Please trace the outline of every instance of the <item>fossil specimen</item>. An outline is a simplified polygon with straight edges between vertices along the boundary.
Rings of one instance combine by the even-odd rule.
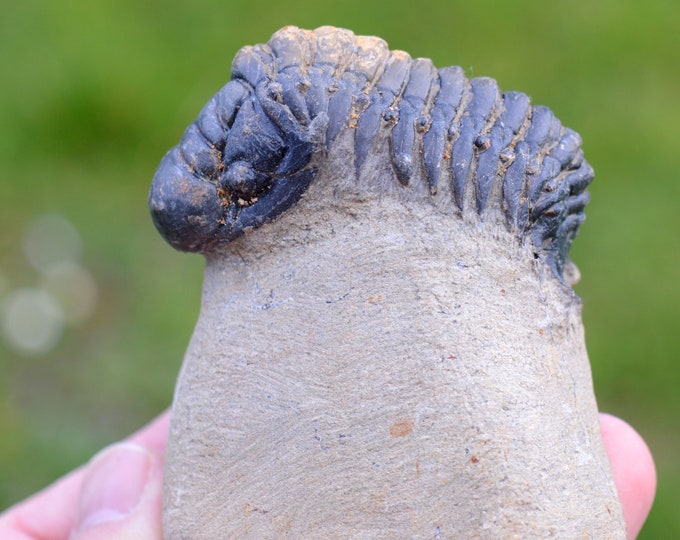
[[[524,93],[500,91],[492,78],[466,79],[460,67],[436,69],[430,61],[388,49],[383,40],[329,27],[308,31],[286,26],[265,45],[242,48],[232,64],[232,80],[211,99],[177,145],[163,159],[154,178],[149,202],[155,225],[170,244],[181,250],[205,253],[207,264],[201,315],[178,382],[169,441],[164,515],[167,538],[263,537],[515,537],[578,534],[594,537],[624,535],[620,508],[601,442],[580,318],[580,302],[567,283],[577,274],[567,254],[584,216],[592,170],[583,157],[579,135],[561,125],[548,108],[532,105]]]

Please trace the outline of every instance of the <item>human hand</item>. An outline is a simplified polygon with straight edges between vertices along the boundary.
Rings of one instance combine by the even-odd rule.
[[[10,508],[0,515],[0,540],[95,540],[103,539],[138,540],[162,540],[161,515],[163,461],[168,430],[169,410],[125,441],[110,445],[95,455],[89,463],[73,471],[38,493]]]
[[[652,456],[645,442],[635,430],[624,421],[614,416],[604,413],[600,413],[600,423],[604,446],[611,464],[613,477],[621,503],[627,528],[627,539],[635,539],[640,531],[650,511],[656,491],[656,470]]]
[[[37,494],[9,509],[0,516],[0,538],[8,540],[92,540],[116,538],[122,540],[162,540],[161,517],[162,465],[166,440],[169,415],[168,411],[124,442],[111,445],[100,452],[86,465],[72,472]],[[639,532],[650,510],[656,487],[656,472],[650,452],[642,439],[628,424],[611,415],[601,414],[600,419],[604,444],[612,465],[613,476],[623,508],[629,539],[634,539]]]

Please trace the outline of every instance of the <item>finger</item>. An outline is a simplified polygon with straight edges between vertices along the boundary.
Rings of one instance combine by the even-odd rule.
[[[630,540],[636,538],[642,527],[649,513],[654,499],[656,488],[656,472],[652,456],[645,442],[635,430],[621,419],[607,414],[600,414],[600,420],[603,442],[611,463],[613,477],[622,505],[624,518],[627,526],[627,535]]]
[[[168,432],[168,426],[170,415],[170,410],[166,410],[149,424],[127,438],[127,442],[132,442],[143,446],[158,453],[164,452],[166,444]]]
[[[158,540],[162,539],[161,524],[162,480],[162,455],[151,451],[143,446],[129,442],[113,444],[95,456],[90,463],[83,479],[78,514],[71,540],[101,540],[113,538],[121,540]]]
[[[84,468],[80,467],[57,481],[49,487],[26,500],[12,507],[0,516],[0,537],[4,540],[64,540],[68,537],[76,518],[77,504]]]
[[[73,471],[38,493],[10,508],[0,515],[0,538],[4,540],[63,540],[67,539],[76,522],[82,481],[85,467],[81,467]],[[143,446],[154,452],[162,453],[165,446],[169,413],[166,411],[148,425],[130,437],[129,441]]]

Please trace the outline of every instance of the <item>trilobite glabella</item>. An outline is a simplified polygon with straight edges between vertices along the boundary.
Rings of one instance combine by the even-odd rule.
[[[570,244],[584,218],[583,209],[589,198],[585,190],[593,177],[592,169],[583,158],[579,134],[563,126],[547,107],[531,105],[528,96],[519,92],[501,92],[493,79],[481,77],[468,80],[459,66],[436,69],[428,58],[413,59],[403,51],[390,51],[380,38],[356,37],[349,31],[326,27],[311,32],[289,27],[277,32],[268,44],[242,48],[232,64],[232,79],[211,99],[185,133],[180,144],[169,151],[157,171],[149,199],[155,225],[172,246],[185,251],[209,251],[251,229],[272,220],[295,204],[314,180],[321,162],[344,129],[354,138],[353,161],[357,178],[380,137],[389,137],[389,152],[383,153],[403,188],[419,191],[425,186],[431,198],[457,212],[475,211],[482,217],[489,206],[501,207],[508,227],[532,242],[536,253],[561,277]]]
[[[580,316],[580,301],[568,285],[567,254],[584,216],[592,170],[583,157],[580,136],[561,125],[548,108],[532,105],[524,93],[500,91],[492,78],[467,78],[459,67],[436,69],[429,60],[390,50],[383,40],[329,27],[308,31],[286,26],[266,44],[242,48],[232,64],[232,79],[210,100],[176,146],[163,159],[154,178],[149,200],[154,223],[168,242],[178,249],[205,253],[207,262],[201,313],[177,384],[166,461],[164,524],[166,538],[363,538],[558,537],[625,538],[625,526],[600,434]]]

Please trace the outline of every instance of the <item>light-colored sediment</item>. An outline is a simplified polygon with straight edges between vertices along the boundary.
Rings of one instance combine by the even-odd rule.
[[[350,164],[343,179],[338,156],[331,172],[323,171],[297,206],[276,221],[250,232],[207,260],[201,315],[190,345],[176,391],[166,462],[164,525],[167,539],[266,538],[626,538],[621,510],[602,443],[580,315],[581,300],[501,224],[500,212],[481,221],[381,188],[374,193],[353,182]]]

